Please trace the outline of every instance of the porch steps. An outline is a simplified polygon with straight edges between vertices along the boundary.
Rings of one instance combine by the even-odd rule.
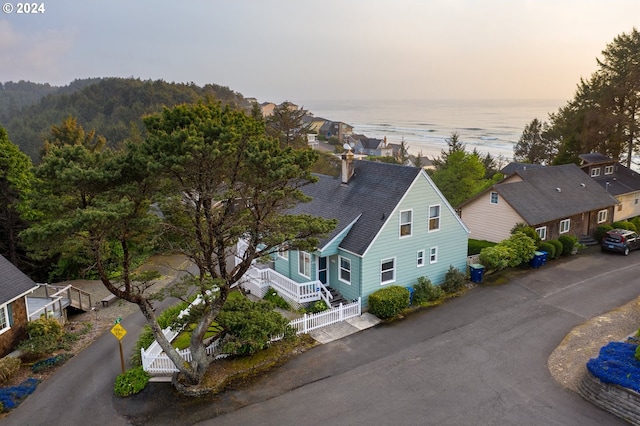
[[[327,287],[330,292],[332,296],[331,303],[331,307],[338,307],[341,303],[345,305],[351,302],[347,300],[337,291],[337,290],[331,287]]]
[[[580,237],[579,242],[581,244],[587,246],[592,246],[597,245],[599,244],[597,240],[596,240],[592,237],[588,235],[584,235]]]

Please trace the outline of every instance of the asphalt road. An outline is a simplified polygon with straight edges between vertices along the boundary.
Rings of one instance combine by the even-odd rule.
[[[640,251],[627,256],[596,252],[548,264],[537,270],[520,274],[504,285],[480,286],[441,306],[414,314],[402,321],[382,325],[310,350],[250,384],[230,390],[219,396],[195,401],[179,397],[168,384],[151,384],[142,394],[121,400],[112,395],[113,380],[120,370],[116,339],[105,334],[86,350],[68,362],[3,422],[18,425],[126,425],[181,425],[186,424],[223,425],[249,424],[264,425],[355,425],[362,424],[405,425],[426,424],[449,425],[621,425],[625,423],[556,384],[547,369],[548,356],[570,330],[587,319],[613,309],[640,295]],[[123,326],[131,331],[142,325],[142,315],[136,314],[123,320]],[[135,332],[124,337],[126,347],[134,342]]]

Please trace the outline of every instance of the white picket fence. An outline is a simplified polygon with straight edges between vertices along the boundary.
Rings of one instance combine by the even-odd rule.
[[[341,304],[337,307],[315,314],[305,314],[300,318],[292,321],[288,324],[296,330],[297,334],[305,334],[313,330],[347,320],[361,315],[361,301],[360,298],[356,301],[345,305]],[[155,340],[147,350],[141,348],[141,354],[143,369],[147,372],[153,375],[158,375],[171,374],[178,371],[174,364],[162,350]],[[177,351],[185,361],[189,362],[192,360],[189,348]],[[179,334],[168,328],[162,331],[170,342]],[[214,353],[217,347],[218,341],[216,340],[206,348],[206,353],[210,355]],[[216,359],[228,356],[224,354],[216,356]],[[272,341],[278,340],[282,337],[276,337]]]

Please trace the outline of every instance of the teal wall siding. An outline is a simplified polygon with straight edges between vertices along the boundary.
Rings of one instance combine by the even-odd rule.
[[[340,250],[339,255],[350,260],[351,262],[351,284],[347,284],[339,280],[339,259],[338,255],[331,256],[329,260],[330,276],[329,285],[340,292],[340,293],[345,299],[350,300],[357,299],[360,295],[361,271],[361,258],[350,253]]]
[[[386,259],[395,258],[395,281],[385,285],[413,286],[419,276],[426,276],[435,284],[441,284],[450,265],[465,272],[468,240],[468,234],[455,215],[432,187],[425,176],[420,175],[391,216],[363,257],[361,279],[363,302],[366,306],[368,295],[382,287],[380,273],[381,262]],[[429,205],[441,205],[440,231],[428,232],[428,215]],[[412,236],[400,238],[400,211],[412,210]],[[436,263],[429,264],[430,247],[438,247],[438,258]],[[425,250],[425,266],[417,267],[417,254],[418,250]]]
[[[297,256],[297,252],[294,250],[288,252],[289,254],[289,258],[290,259],[286,260],[280,257],[276,254],[274,254],[274,270],[279,273],[287,277],[291,277],[291,263],[292,256]]]
[[[317,258],[314,253],[310,253],[311,259],[310,279],[304,276],[299,274],[299,256],[297,250],[289,250],[289,257],[288,261],[275,255],[274,267],[275,271],[299,283],[303,283],[305,282],[317,280]]]

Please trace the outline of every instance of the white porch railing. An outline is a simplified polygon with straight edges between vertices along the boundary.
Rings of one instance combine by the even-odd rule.
[[[90,310],[91,306],[91,296],[88,292],[79,289],[70,285],[64,286],[57,286],[46,284],[39,284],[39,288],[44,290],[44,297],[30,296],[34,299],[50,299],[50,301],[32,312],[28,312],[28,320],[32,321],[39,318],[40,316],[60,318],[63,323],[66,319],[62,310],[68,306],[72,306],[80,309],[86,311]]]

